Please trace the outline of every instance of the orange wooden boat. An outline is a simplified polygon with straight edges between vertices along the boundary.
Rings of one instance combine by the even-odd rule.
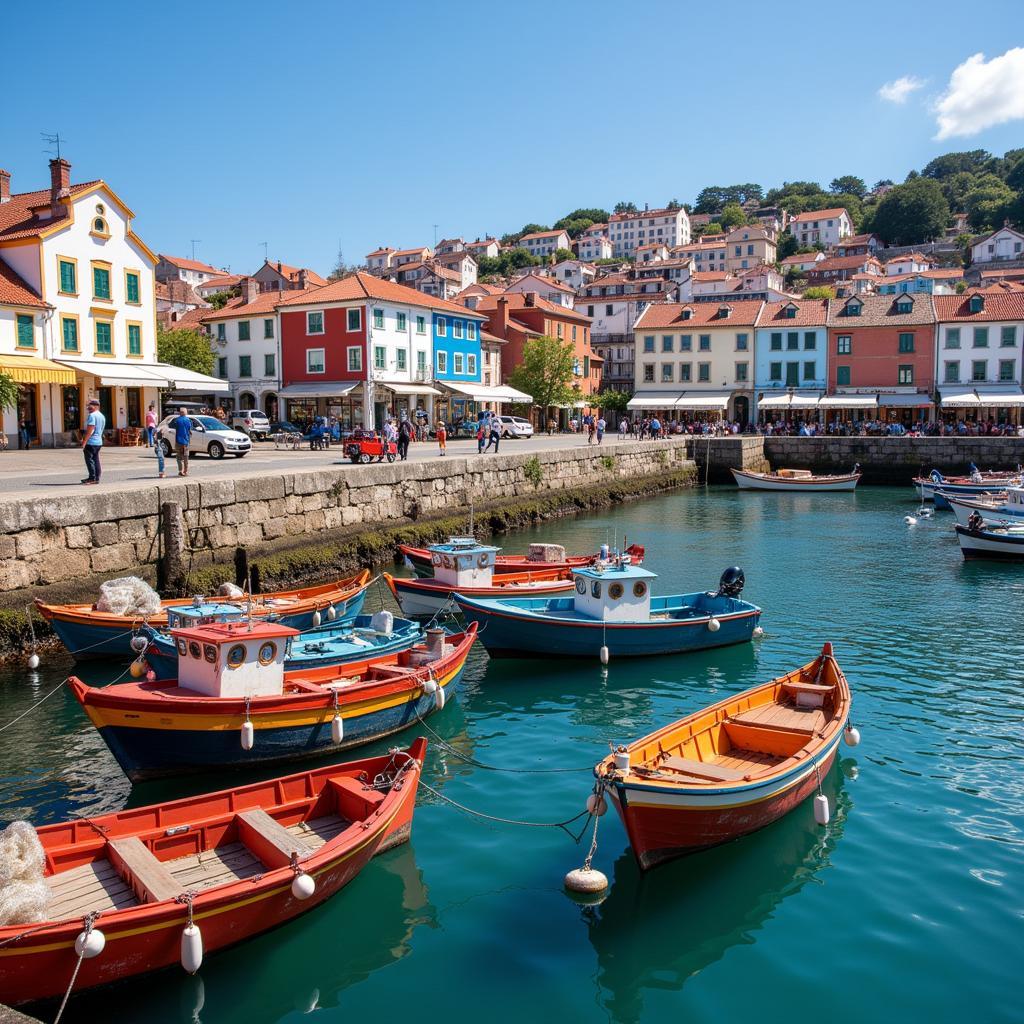
[[[456,592],[472,597],[492,598],[561,596],[572,592],[574,585],[570,570],[553,569],[528,572],[504,573],[493,576],[490,583],[484,586],[464,586],[432,578],[399,578],[385,572],[382,576],[402,610],[406,615],[432,615],[447,608],[455,608],[452,595]]]
[[[88,930],[87,951],[74,982],[74,992],[179,964],[194,973],[205,952],[214,952],[282,924],[325,901],[354,878],[374,855],[408,840],[426,741],[419,738],[406,750],[195,797],[41,828],[38,833],[45,855],[45,879],[51,894],[46,921],[0,927],[0,1003],[18,1004],[63,996],[79,960],[75,939]]]
[[[849,686],[833,655],[832,646],[827,642],[818,658],[803,667],[696,712],[615,752],[597,765],[594,775],[610,794],[624,824],[637,861],[644,870],[675,857],[735,839],[772,823],[814,793],[833,762],[845,728],[850,745],[860,742],[856,730],[847,727],[850,704]]]
[[[537,569],[566,571],[576,567],[580,567],[592,564],[601,556],[596,553],[591,555],[568,555],[564,560],[547,562],[532,559],[527,555],[498,555],[494,560],[493,570],[496,575],[513,572],[523,572]],[[430,549],[400,544],[397,549],[413,567],[418,574],[432,574],[436,565]],[[633,544],[626,548],[624,553],[630,555],[634,564],[639,564],[643,561],[644,549],[641,545]]]

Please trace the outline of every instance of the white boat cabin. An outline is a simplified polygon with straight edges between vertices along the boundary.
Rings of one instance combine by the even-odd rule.
[[[453,537],[445,542],[428,546],[435,579],[439,582],[454,587],[487,587],[492,585],[495,560],[500,548],[479,543],[473,537]]]
[[[284,687],[284,665],[288,641],[300,631],[277,623],[232,622],[211,624],[172,630],[178,654],[178,686],[209,697],[230,698],[282,695]]]
[[[616,622],[632,622],[649,620],[651,600],[650,581],[657,578],[657,574],[625,562],[616,561],[611,563],[598,562],[593,565],[573,570],[575,589],[574,609],[578,615],[598,620]]]
[[[247,618],[247,607],[243,604],[208,601],[198,596],[193,599],[193,605],[170,607],[167,611],[169,629],[194,627],[218,622],[237,621]]]

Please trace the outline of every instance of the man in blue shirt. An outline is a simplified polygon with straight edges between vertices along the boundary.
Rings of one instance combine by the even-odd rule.
[[[83,452],[88,475],[81,483],[86,484],[99,484],[101,472],[100,453],[103,442],[103,433],[105,429],[105,418],[100,409],[99,401],[95,399],[88,401],[88,414],[86,420],[83,444]]]
[[[189,450],[192,428],[192,422],[183,406],[179,411],[179,416],[172,420],[169,425],[175,432],[175,438],[176,460],[180,476],[188,476]]]

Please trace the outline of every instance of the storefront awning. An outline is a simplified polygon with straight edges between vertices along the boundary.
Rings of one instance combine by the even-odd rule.
[[[703,393],[694,391],[681,393],[672,407],[679,410],[717,410],[724,411],[727,407],[731,392],[727,391],[711,391]]]
[[[129,361],[68,359],[59,361],[63,367],[95,377],[101,386],[166,388],[171,380],[164,372],[164,364],[138,363]],[[171,366],[166,369],[176,369]]]
[[[164,363],[157,363],[152,371],[164,375],[168,381],[168,386],[172,388],[177,392],[193,392],[202,394],[211,393],[227,393],[231,390],[229,383],[218,378],[187,369]]]
[[[923,393],[905,394],[892,394],[880,393],[877,397],[879,408],[916,408],[929,407],[933,404],[931,396]]]
[[[975,392],[961,385],[954,388],[940,388],[941,408],[977,408],[981,404]]]
[[[819,401],[818,408],[847,409],[877,409],[878,405],[877,395],[873,394],[868,395],[856,394],[835,394],[823,396]]]
[[[445,382],[437,382],[444,388],[455,394],[465,396],[476,402],[487,404],[500,402],[527,403],[532,402],[532,396],[506,385],[492,386],[470,382],[465,383]]]
[[[399,395],[442,395],[441,391],[427,384],[407,384],[401,383],[379,382],[381,386],[386,388]]]
[[[986,387],[980,386],[974,389],[979,401],[982,406],[999,407],[1024,406],[1024,393],[1020,387],[1012,385]]]
[[[532,403],[533,397],[526,393],[507,385],[499,385],[490,389],[492,392],[495,401],[505,401],[515,403]]]
[[[776,409],[780,410],[801,409],[812,409],[817,407],[821,396],[821,391],[794,391],[796,392],[772,393],[765,393],[758,401],[758,409]]]
[[[680,397],[679,393],[671,392],[636,392],[627,403],[627,409],[660,409],[667,410],[673,408],[677,399]]]
[[[301,399],[345,397],[359,386],[361,382],[357,381],[323,381],[310,383],[299,383],[288,385],[280,389],[278,393],[279,397],[296,400]]]
[[[52,361],[36,356],[12,354],[0,356],[0,372],[10,376],[16,383],[23,384],[47,383],[73,385],[76,381],[74,372]]]

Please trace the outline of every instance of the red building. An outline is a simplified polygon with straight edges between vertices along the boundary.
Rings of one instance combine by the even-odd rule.
[[[935,386],[935,344],[936,316],[931,295],[906,293],[897,295],[855,296],[829,302],[828,327],[828,392],[819,405],[828,420],[837,414],[842,418],[879,418],[907,422],[932,417]]]

